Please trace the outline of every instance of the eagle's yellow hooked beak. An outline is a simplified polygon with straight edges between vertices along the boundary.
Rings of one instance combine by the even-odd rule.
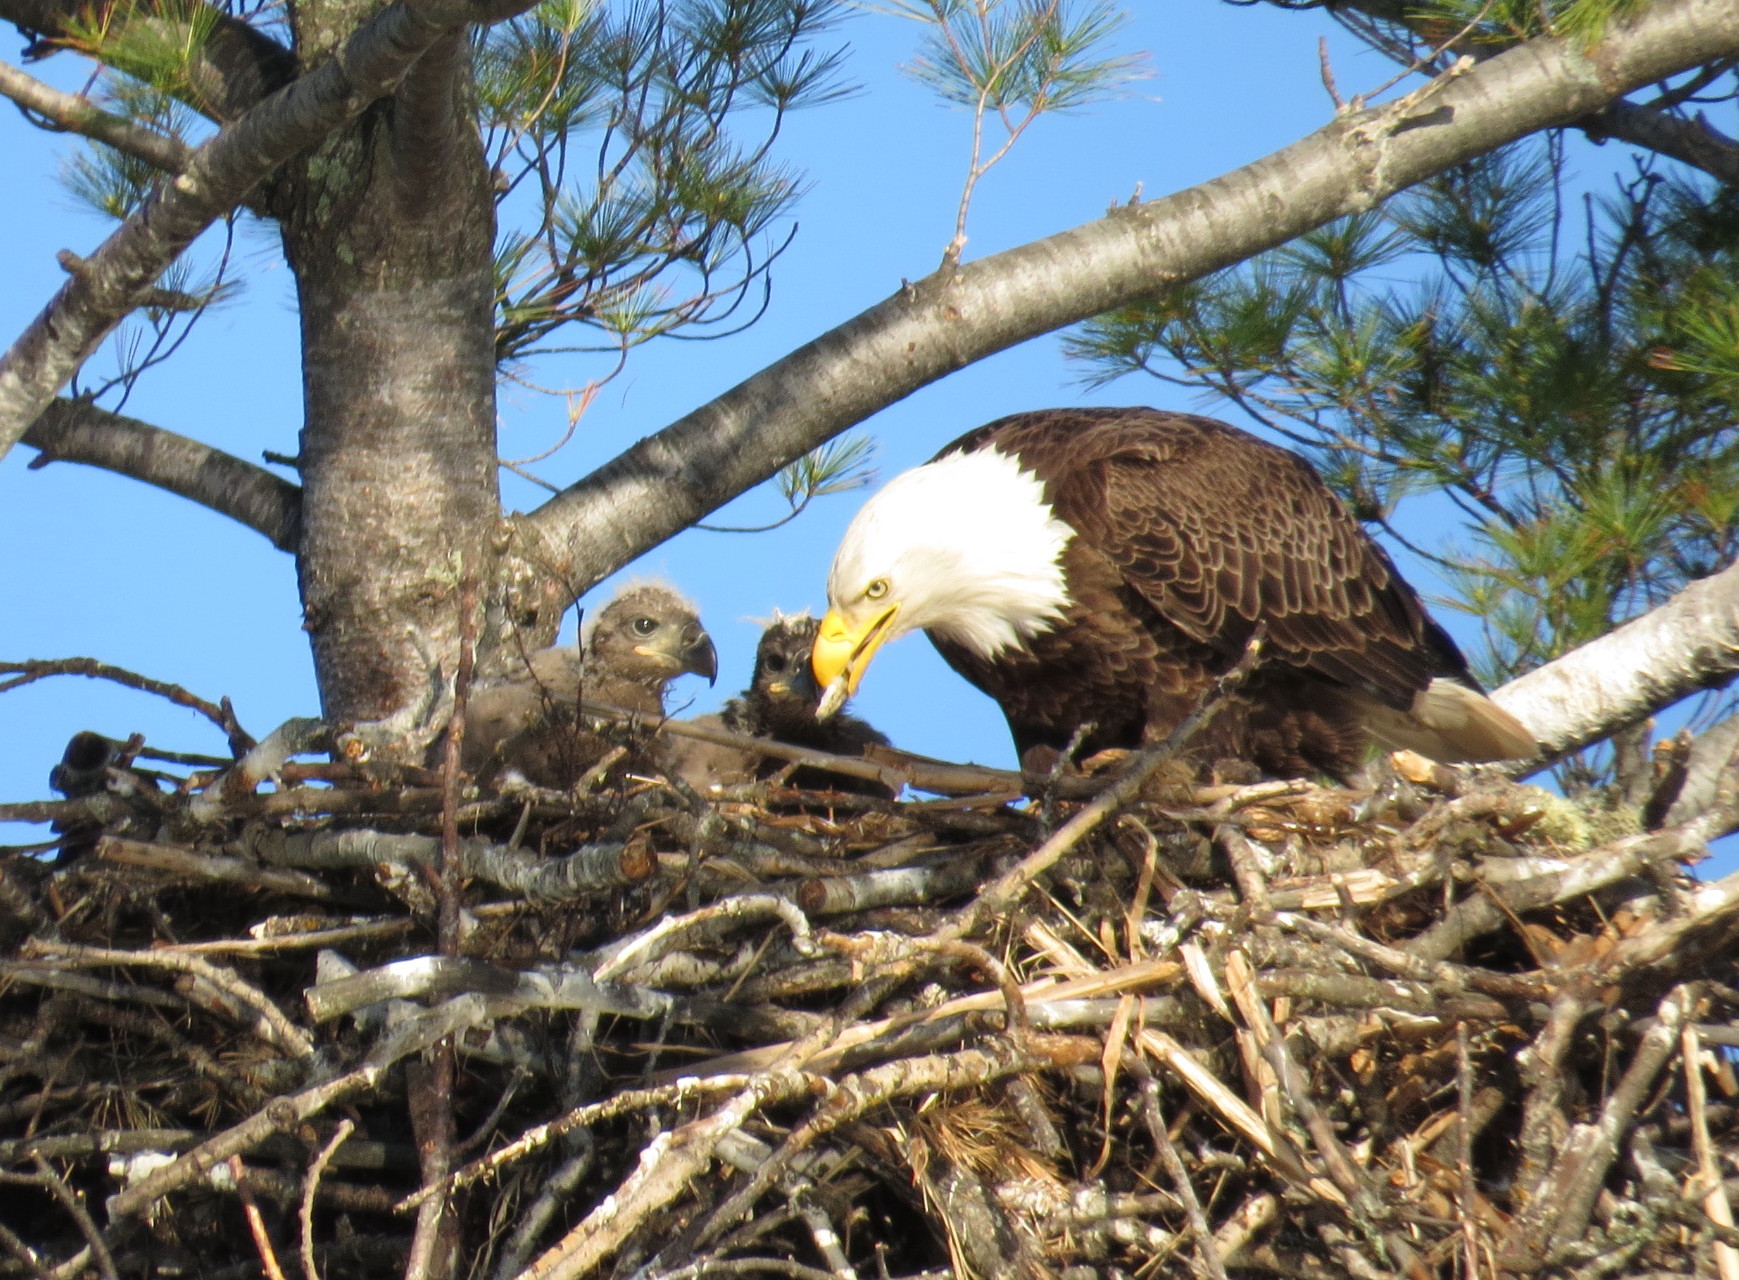
[[[838,609],[830,609],[822,620],[812,651],[811,665],[815,678],[824,691],[817,713],[817,719],[825,719],[837,712],[848,698],[855,693],[871,658],[892,633],[892,624],[899,610],[899,603],[889,603],[871,615],[856,629]]]

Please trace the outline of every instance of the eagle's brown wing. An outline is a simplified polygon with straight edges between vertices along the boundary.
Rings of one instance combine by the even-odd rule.
[[[1054,411],[1008,420],[996,443],[1049,481],[1054,511],[1116,566],[1127,584],[1171,625],[1231,663],[1242,651],[1258,623],[1265,625],[1269,656],[1405,711],[1435,676],[1468,680],[1466,662],[1447,635],[1431,621],[1388,559],[1307,464],[1295,455],[1210,419],[1143,409]]]

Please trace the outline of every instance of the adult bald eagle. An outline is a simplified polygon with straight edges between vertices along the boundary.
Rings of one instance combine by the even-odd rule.
[[[1085,725],[1079,754],[1159,740],[1197,708],[1261,624],[1266,634],[1263,662],[1189,746],[1200,762],[1236,757],[1276,776],[1353,774],[1372,740],[1450,761],[1530,757],[1538,747],[1525,727],[1482,695],[1454,641],[1432,620],[1386,556],[1302,458],[1216,420],[1141,408],[1025,412],[990,423],[949,444],[933,461],[896,477],[863,506],[838,548],[828,583],[830,607],[814,649],[813,670],[833,701],[854,690],[881,644],[923,628],[950,665],[1000,703],[1023,761],[1035,746],[1062,751]]]

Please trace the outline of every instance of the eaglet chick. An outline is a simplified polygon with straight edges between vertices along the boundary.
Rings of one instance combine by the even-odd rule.
[[[613,742],[577,714],[581,699],[657,718],[664,714],[664,689],[678,674],[692,673],[716,680],[717,654],[692,605],[668,587],[654,584],[625,589],[598,614],[582,647],[557,646],[534,652],[516,674],[474,688],[467,708],[462,756],[463,769],[484,781],[510,768],[539,786],[567,789],[608,752]]]
[[[868,745],[888,745],[887,737],[859,718],[842,714],[822,722],[815,717],[822,693],[813,676],[809,662],[819,622],[805,613],[792,616],[776,616],[760,638],[750,687],[726,703],[718,715],[699,717],[695,723],[715,725],[740,733],[846,756],[859,756]],[[698,790],[737,785],[773,775],[785,766],[785,761],[727,746],[686,739],[672,739],[672,770]],[[836,789],[883,796],[891,794],[883,784],[805,766],[794,772],[790,785],[808,789]]]

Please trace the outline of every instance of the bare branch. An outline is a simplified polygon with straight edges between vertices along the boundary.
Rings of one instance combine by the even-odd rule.
[[[1348,213],[1361,210],[1434,173],[1539,129],[1569,124],[1634,89],[1739,49],[1739,27],[1726,0],[1669,0],[1651,7],[1588,49],[1579,42],[1542,37],[1471,68],[1466,63],[1401,101],[1340,117],[1288,148],[1208,183],[1152,203],[1115,209],[1108,217],[925,280],[902,290],[624,453],[543,506],[528,522],[542,541],[540,552],[576,592],[679,531],[822,442],[946,373],[1028,339],[1232,264]]]
[[[96,140],[167,173],[180,173],[186,166],[194,150],[182,142],[100,108],[82,95],[65,93],[8,64],[0,63],[0,93],[58,128]]]
[[[1484,892],[1471,894],[1446,911],[1435,924],[1405,945],[1406,952],[1429,961],[1444,961],[1472,939],[1502,927],[1523,912],[1575,899],[1668,862],[1694,860],[1704,854],[1708,842],[1732,828],[1732,811],[1718,807],[1680,827],[1624,838],[1590,856],[1554,863],[1539,874],[1507,882],[1490,875],[1480,881]]]
[[[355,1130],[355,1122],[347,1117],[340,1122],[334,1134],[310,1164],[304,1182],[299,1215],[301,1225],[300,1250],[304,1273],[308,1280],[321,1280],[316,1262],[313,1229],[313,1210],[316,1193],[325,1170],[339,1148]]]
[[[1656,1077],[1665,1068],[1677,1046],[1680,1031],[1691,1016],[1697,1000],[1697,990],[1689,984],[1674,987],[1660,1003],[1655,1026],[1646,1033],[1596,1122],[1575,1124],[1561,1142],[1565,1153],[1558,1163],[1558,1174],[1544,1199],[1555,1208],[1547,1249],[1574,1241],[1582,1234],[1604,1181],[1605,1173],[1619,1153],[1619,1142],[1648,1098]],[[1511,1240],[1499,1255],[1503,1262],[1511,1261],[1510,1249],[1525,1249],[1532,1241]]]
[[[373,101],[392,92],[421,55],[454,30],[486,16],[467,0],[398,0],[352,34],[335,56],[267,99],[200,147],[180,177],[159,187],[87,260],[0,360],[0,458],[5,455],[74,372],[160,275],[206,228],[245,199],[249,191],[285,161],[358,116]]]
[[[1700,169],[1729,185],[1739,183],[1739,144],[1718,131],[1700,116],[1692,121],[1659,109],[1619,100],[1575,124],[1597,143],[1612,138],[1648,149]],[[1389,55],[1409,64],[1405,75],[1427,64],[1431,57],[1468,54],[1479,60],[1492,55],[1489,30],[1479,41],[1470,40],[1473,23],[1446,42],[1430,35],[1420,12],[1394,0],[1355,0],[1337,14],[1354,33]],[[1379,30],[1353,16],[1359,14],[1411,33],[1412,39],[1432,45],[1430,53],[1411,59],[1399,41],[1386,40]]]
[[[5,692],[46,677],[62,675],[80,675],[88,678],[109,680],[140,691],[162,697],[177,705],[189,708],[204,716],[223,731],[234,749],[245,750],[253,745],[253,740],[238,722],[227,698],[215,704],[200,698],[178,685],[154,679],[89,658],[75,657],[50,660],[0,661],[0,692]]]
[[[31,942],[29,958],[44,958],[53,965],[72,968],[133,966],[193,975],[210,989],[198,997],[213,1006],[232,1013],[238,1022],[267,1044],[307,1063],[316,1059],[317,1052],[309,1033],[286,1015],[267,995],[253,986],[234,971],[194,955],[156,951],[132,951],[38,939]]]
[[[42,451],[30,464],[33,469],[55,462],[79,463],[100,467],[156,486],[224,514],[266,537],[280,550],[294,553],[299,541],[301,488],[261,467],[197,441],[129,417],[107,412],[85,401],[61,398],[51,402],[24,434],[21,442]]]
[[[1592,139],[1599,141],[1607,137],[1646,148],[1702,170],[1729,186],[1739,185],[1739,142],[1721,133],[1699,115],[1694,121],[1620,100],[1578,124]]]
[[[1733,768],[1735,759],[1739,757],[1739,713],[1712,726],[1692,742],[1685,765],[1685,774],[1676,798],[1665,816],[1664,825],[1677,825],[1699,816],[1719,802],[1720,785]]]

